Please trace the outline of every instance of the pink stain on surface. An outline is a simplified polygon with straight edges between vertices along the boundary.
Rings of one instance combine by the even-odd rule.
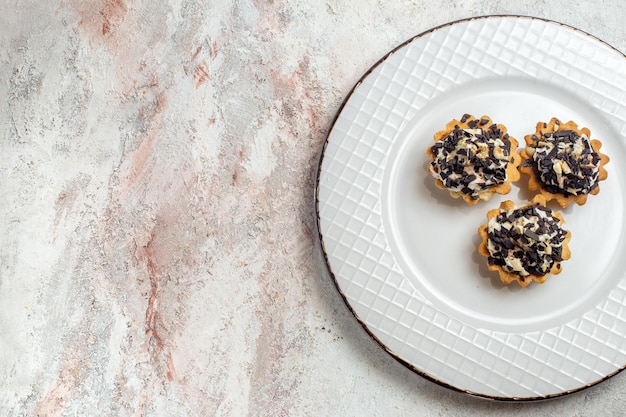
[[[184,305],[188,292],[193,291],[204,284],[194,278],[197,259],[196,252],[198,235],[188,232],[194,225],[194,219],[189,211],[197,178],[189,170],[183,149],[175,153],[180,157],[157,170],[148,166],[153,162],[148,161],[141,182],[141,197],[136,193],[124,194],[125,183],[112,185],[113,203],[101,221],[99,233],[106,259],[120,258],[119,262],[111,261],[111,272],[118,276],[117,280],[107,279],[109,298],[120,305],[128,325],[124,340],[120,346],[121,354],[125,360],[114,384],[125,398],[136,398],[136,410],[142,410],[150,406],[150,398],[171,383],[183,384],[184,372],[178,372],[177,357],[179,332],[186,320]],[[133,389],[128,389],[129,381],[134,381]]]
[[[158,54],[154,55],[154,50],[168,43],[165,18],[160,14],[155,14],[151,8],[158,8],[158,3],[145,3],[140,0],[135,1],[131,4],[121,0],[102,0],[93,2],[82,0],[67,0],[65,4],[71,8],[78,17],[77,29],[89,42],[92,48],[97,49],[102,48],[110,56],[115,82],[111,87],[115,90],[121,91],[124,99],[130,93],[130,98],[136,101],[141,100],[142,88],[151,84],[160,71],[162,63]]]
[[[147,114],[140,116],[148,123],[148,128],[139,145],[124,161],[122,165],[124,169],[122,173],[121,192],[123,197],[131,190],[133,186],[144,171],[152,154],[155,141],[161,130],[167,106],[167,99],[163,93],[156,97],[156,103],[153,109]]]
[[[161,357],[165,360],[166,370],[166,377],[170,381],[175,377],[175,371],[171,353],[165,342],[165,338],[163,333],[166,329],[159,313],[158,306],[161,288],[160,287],[160,273],[157,266],[156,256],[153,245],[155,237],[154,231],[149,240],[139,253],[140,260],[146,263],[150,284],[150,289],[145,318],[146,328],[145,332],[149,339],[153,355],[157,359]]]
[[[105,35],[111,32],[111,30],[114,30],[124,18],[127,12],[127,8],[123,0],[114,0],[110,1],[105,1],[104,8],[99,12],[103,22],[102,25],[102,34]]]
[[[196,89],[211,79],[209,68],[209,65],[206,59],[202,59],[201,53],[203,49],[200,45],[193,54],[192,57],[191,62],[184,65],[184,70],[187,75],[192,74]],[[217,54],[217,43],[214,41],[209,50],[209,57],[213,60]]]
[[[100,37],[111,36],[116,33],[117,29],[121,24],[127,15],[128,8],[123,0],[104,0],[95,4],[92,2],[78,2],[74,5],[80,17],[79,26],[90,34],[91,41],[94,41]]]
[[[72,351],[68,353],[67,357],[62,364],[58,378],[53,386],[47,392],[35,407],[34,416],[57,416],[62,414],[66,408],[68,401],[76,394],[76,390],[84,376],[84,365],[78,357],[81,353],[79,348],[72,348]]]
[[[210,75],[208,69],[207,63],[204,61],[199,64],[196,67],[193,74],[195,82],[196,88],[200,87],[201,85],[210,80]]]
[[[319,81],[313,78],[310,72],[310,59],[306,54],[300,61],[297,68],[290,74],[285,74],[271,69],[270,74],[276,93],[276,95],[283,98],[283,106],[282,110],[287,118],[299,119],[304,118],[310,130],[315,132],[321,127],[319,109],[319,97],[316,97],[316,92],[320,90]]]
[[[188,233],[194,222],[189,207],[196,178],[183,169],[175,175],[165,167],[163,172],[148,171],[144,184],[147,199],[153,202],[150,209],[155,221],[127,232],[126,246],[134,249],[135,268],[140,272],[141,279],[138,283],[144,288],[145,310],[143,320],[143,326],[147,341],[145,348],[150,355],[153,368],[169,382],[177,379],[174,357],[178,324],[185,322],[184,315],[180,308],[190,289],[197,284],[192,279],[197,260],[193,249],[197,247],[196,234]],[[119,199],[126,205],[132,204],[133,199]]]

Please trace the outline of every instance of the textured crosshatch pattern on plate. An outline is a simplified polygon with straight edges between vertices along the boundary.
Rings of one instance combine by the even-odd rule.
[[[392,353],[418,371],[442,383],[480,395],[502,398],[534,398],[558,395],[592,384],[617,371],[626,364],[626,297],[624,276],[607,298],[582,316],[561,326],[535,332],[506,332],[475,328],[439,311],[406,279],[390,247],[383,225],[382,184],[388,156],[399,131],[432,99],[458,86],[477,80],[500,76],[515,76],[541,80],[577,94],[608,115],[616,131],[626,134],[626,61],[621,54],[587,34],[557,23],[523,17],[488,17],[454,23],[417,37],[390,54],[363,79],[346,102],[329,135],[320,169],[317,200],[320,231],[330,270],[351,309],[372,335]]]

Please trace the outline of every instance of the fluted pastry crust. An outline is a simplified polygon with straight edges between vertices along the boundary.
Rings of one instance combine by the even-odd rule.
[[[573,121],[562,123],[556,118],[552,118],[549,123],[537,122],[535,133],[525,136],[526,147],[519,152],[523,160],[519,170],[528,177],[528,190],[537,191],[548,201],[556,200],[559,206],[564,208],[573,202],[579,205],[585,204],[589,195],[595,195],[600,191],[599,182],[606,179],[608,175],[604,167],[609,161],[609,157],[599,151],[603,145],[599,139],[591,139],[589,129],[585,127],[581,128]]]
[[[501,124],[495,124],[488,115],[479,118],[466,114],[459,120],[455,119],[447,123],[446,128],[434,135],[435,144],[430,146],[426,152],[430,159],[428,171],[434,178],[438,188],[448,190],[450,195],[455,198],[461,197],[466,203],[473,205],[482,200],[489,200],[495,193],[506,194],[510,192],[510,184],[520,179],[518,168],[521,163],[521,157],[517,151],[519,144],[517,140],[509,135],[505,126]]]
[[[562,215],[546,207],[546,199],[541,195],[537,195],[527,204],[516,208],[514,203],[508,200],[501,203],[500,207],[489,211],[487,215],[487,222],[479,227],[478,232],[481,238],[481,242],[478,247],[479,254],[487,258],[487,266],[489,270],[498,272],[502,283],[509,284],[515,281],[523,288],[532,282],[543,283],[551,275],[555,275],[561,273],[561,261],[571,258],[571,252],[568,245],[571,238],[571,232],[565,230],[561,227],[565,222]]]

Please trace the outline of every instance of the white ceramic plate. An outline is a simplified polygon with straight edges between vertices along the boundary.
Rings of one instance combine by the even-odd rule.
[[[475,395],[500,399],[542,399],[574,392],[608,378],[626,366],[626,275],[624,206],[626,188],[626,60],[623,54],[588,34],[561,24],[529,17],[493,16],[455,22],[419,35],[392,51],[367,72],[349,95],[335,121],[326,142],[318,173],[317,196],[318,224],[327,263],[338,288],[355,317],[388,352],[415,371],[443,385]],[[426,150],[433,142],[433,134],[462,114],[488,115],[522,143],[524,135],[534,132],[536,123],[555,117],[589,127],[593,137],[603,141],[603,152],[612,157],[599,194],[589,198],[585,206],[572,206],[562,211],[572,235],[572,258],[564,262],[562,274],[549,278],[543,285],[533,284],[525,288],[502,285],[496,274],[489,272],[476,250],[479,240],[477,228],[486,221],[486,212],[508,198],[522,204],[531,198],[522,179],[509,195],[469,206],[435,187],[433,179],[426,174]]]

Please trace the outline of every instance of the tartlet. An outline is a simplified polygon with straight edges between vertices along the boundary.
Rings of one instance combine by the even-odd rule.
[[[506,194],[511,190],[510,184],[520,179],[518,168],[521,163],[521,156],[517,153],[518,141],[507,133],[506,127],[501,124],[495,124],[488,115],[479,118],[466,114],[459,120],[455,119],[447,123],[445,129],[434,134],[435,143],[428,148],[426,154],[431,158],[427,168],[438,188],[448,191],[453,198],[461,198],[472,206],[481,200],[489,200],[495,193]]]
[[[499,208],[491,210],[487,213],[487,223],[480,226],[478,232],[482,240],[478,248],[479,254],[487,258],[487,266],[489,270],[498,272],[502,283],[509,284],[515,281],[523,288],[532,282],[543,283],[551,275],[559,274],[562,270],[561,262],[571,257],[569,242],[571,238],[571,232],[561,227],[565,222],[562,215],[547,207],[545,198],[540,194],[534,197],[530,202],[517,208],[513,202],[508,200],[501,203]]]
[[[545,197],[546,201],[556,200],[560,207],[566,207],[573,202],[582,205],[586,203],[589,194],[596,195],[600,191],[599,182],[607,178],[607,172],[604,167],[609,161],[609,157],[599,151],[603,143],[597,139],[590,139],[590,130],[585,127],[581,128],[573,121],[563,123],[556,118],[552,118],[549,123],[537,122],[535,133],[525,136],[526,148],[520,151],[523,161],[520,167],[521,172],[529,176],[528,187],[529,191],[538,191]]]

